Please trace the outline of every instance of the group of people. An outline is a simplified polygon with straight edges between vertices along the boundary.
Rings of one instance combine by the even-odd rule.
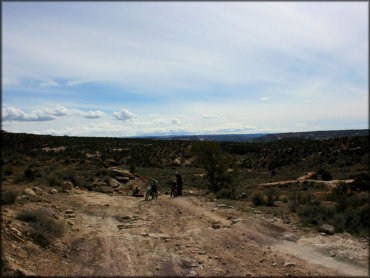
[[[175,173],[176,179],[176,181],[171,182],[171,197],[183,196],[182,195],[182,185],[183,187],[182,176],[177,172]],[[152,179],[150,185],[149,183],[145,196],[146,201],[151,195],[153,199],[158,197],[158,182],[156,179]],[[135,197],[143,197],[144,195],[137,186],[133,193],[134,198]]]

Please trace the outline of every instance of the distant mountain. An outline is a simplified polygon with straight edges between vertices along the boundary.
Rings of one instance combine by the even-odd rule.
[[[221,135],[223,134],[215,135],[190,135],[156,136],[144,137],[149,139],[170,140],[179,140],[202,141],[202,140],[209,141],[218,141],[241,142],[267,142],[290,138],[301,139],[321,140],[322,139],[345,137],[360,136],[368,136],[368,129],[361,129],[359,130],[343,130],[321,131],[298,132],[280,133],[276,133],[268,134],[264,133],[254,134],[229,134]]]

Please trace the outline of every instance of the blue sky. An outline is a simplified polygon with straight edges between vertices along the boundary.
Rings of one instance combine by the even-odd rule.
[[[320,130],[357,129],[368,128],[368,2],[107,2],[2,2],[2,130],[42,134],[92,136],[135,136],[148,135],[286,132]]]

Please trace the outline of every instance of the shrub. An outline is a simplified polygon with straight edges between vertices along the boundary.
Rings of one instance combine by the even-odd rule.
[[[130,163],[129,169],[130,173],[134,174],[136,171],[136,167],[134,163]]]
[[[275,193],[274,189],[272,189],[268,191],[267,195],[267,199],[265,205],[268,206],[273,206],[274,204],[274,193]]]
[[[8,190],[4,191],[1,191],[1,203],[4,205],[9,205],[14,203],[16,198],[18,194],[16,191],[13,191]]]
[[[327,181],[332,180],[332,176],[330,172],[325,171],[322,175],[322,180],[323,180]]]
[[[221,189],[216,193],[216,198],[219,199],[235,199],[235,192],[234,188],[225,188],[225,187]]]
[[[13,174],[12,168],[7,168],[9,169],[5,169],[5,175],[8,175],[9,176]]]
[[[30,168],[28,168],[24,171],[24,175],[27,180],[33,180],[35,177],[34,171]]]
[[[264,200],[263,197],[260,192],[255,192],[252,197],[252,201],[254,205],[255,206],[259,206],[264,204]]]
[[[48,183],[50,187],[54,187],[59,186],[60,180],[59,182],[59,178],[58,176],[54,174],[54,175],[49,176],[48,179]]]
[[[36,210],[25,210],[18,213],[16,218],[23,221],[30,223],[30,237],[38,244],[42,246],[46,246],[50,243],[53,238],[62,236],[64,231],[64,227],[62,223],[56,221],[47,211],[40,209]]]

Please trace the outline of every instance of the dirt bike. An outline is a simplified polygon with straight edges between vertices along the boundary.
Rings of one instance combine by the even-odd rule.
[[[148,200],[151,195],[152,199],[156,198],[157,200],[158,196],[158,193],[156,192],[155,194],[152,189],[147,189],[145,197],[146,202]]]
[[[172,190],[171,188],[171,197],[177,197],[178,196],[177,192],[177,188],[173,188]]]

